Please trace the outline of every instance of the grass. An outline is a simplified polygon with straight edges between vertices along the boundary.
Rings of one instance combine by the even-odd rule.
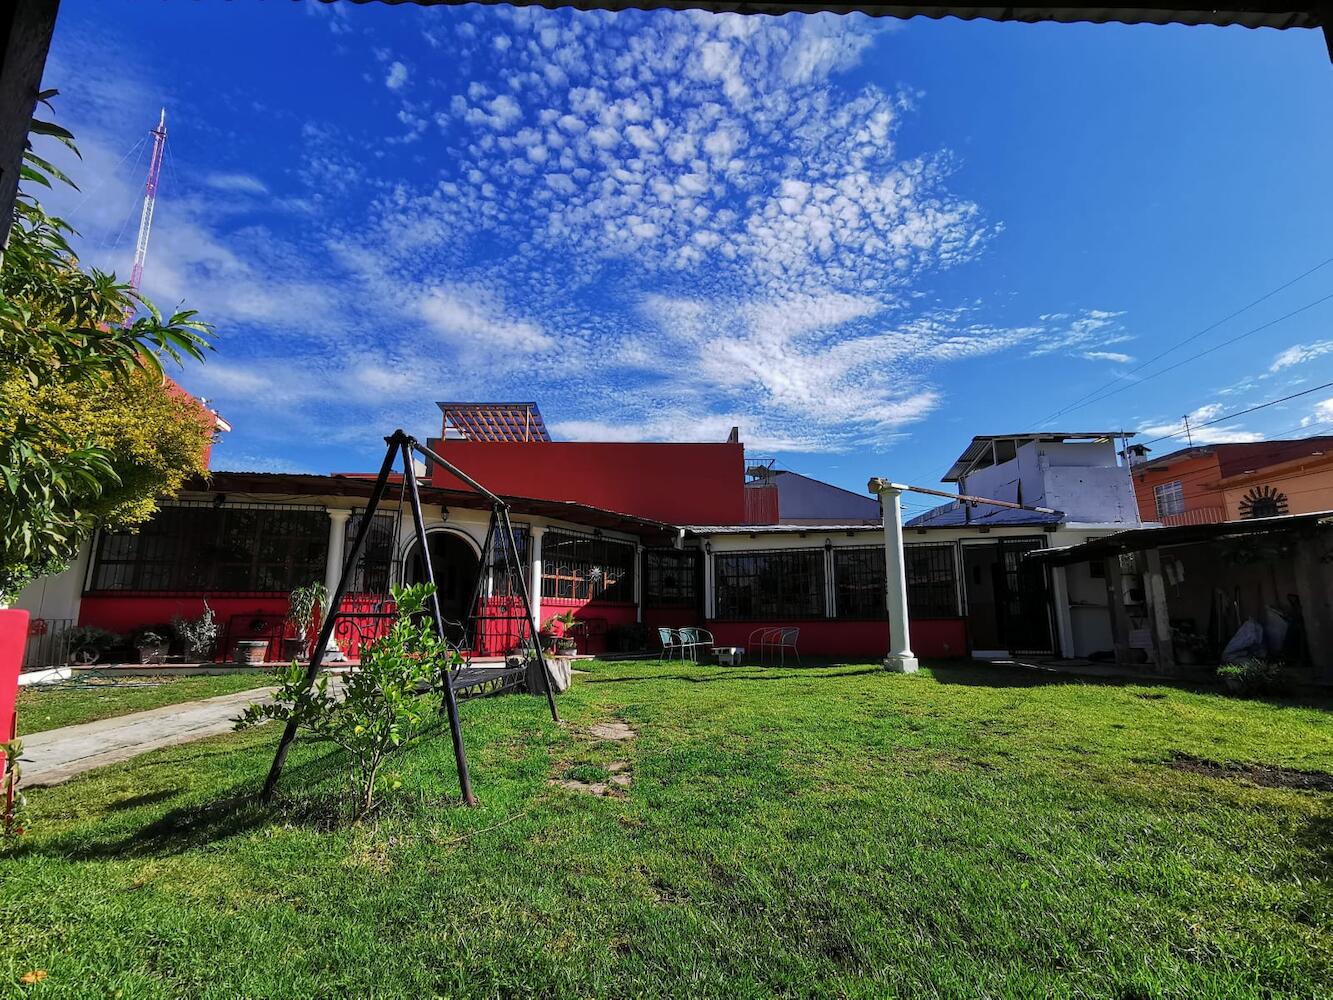
[[[274,684],[273,678],[263,673],[237,673],[220,675],[178,676],[129,676],[117,678],[96,677],[51,685],[41,685],[20,689],[18,701],[18,724],[20,736],[127,714],[178,703],[216,696]]]
[[[262,781],[277,734],[275,726],[158,752],[31,795],[33,830],[17,853],[0,858],[0,991],[55,997],[111,995],[130,997],[668,996],[1309,997],[1333,991],[1333,795],[1248,785],[1171,768],[1173,755],[1333,770],[1329,706],[1248,701],[1165,686],[1074,683],[977,666],[942,666],[908,677],[858,665],[799,669],[723,668],[674,663],[595,663],[559,701],[566,726],[551,724],[542,699],[516,696],[465,703],[464,724],[480,808],[460,808],[447,732],[408,751],[394,769],[402,784],[372,822],[353,827],[331,820],[326,798],[341,786],[342,760],[326,746],[298,742],[283,780],[284,802],[267,811],[245,799]],[[566,773],[601,774],[622,760],[634,780],[623,796],[595,797],[549,784]],[[595,742],[586,727],[618,717],[638,731],[633,742]],[[37,988],[13,985],[36,968],[49,974]]]

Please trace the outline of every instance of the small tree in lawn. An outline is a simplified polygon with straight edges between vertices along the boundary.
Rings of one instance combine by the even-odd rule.
[[[417,693],[425,686],[446,683],[448,666],[459,661],[459,654],[438,636],[431,617],[423,613],[435,587],[429,583],[394,589],[392,595],[398,609],[389,633],[361,649],[360,666],[344,676],[342,696],[330,692],[327,674],[307,689],[304,668],[295,662],[281,672],[282,684],[271,703],[250,705],[237,721],[236,729],[246,729],[266,720],[293,721],[316,738],[334,743],[347,752],[351,814],[358,820],[376,805],[376,783],[387,760],[416,741],[435,714],[434,704]]]

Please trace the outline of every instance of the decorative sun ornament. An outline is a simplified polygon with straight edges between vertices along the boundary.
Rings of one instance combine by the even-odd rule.
[[[1268,485],[1251,487],[1238,504],[1241,519],[1259,519],[1288,514],[1288,501],[1285,494]]]

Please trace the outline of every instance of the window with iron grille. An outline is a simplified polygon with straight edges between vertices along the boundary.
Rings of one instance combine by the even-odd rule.
[[[824,555],[823,548],[720,553],[714,556],[714,573],[716,617],[722,620],[776,620],[826,617]]]
[[[700,584],[700,553],[696,550],[658,549],[646,549],[644,553],[644,606],[654,608],[697,608],[699,604]]]
[[[303,584],[324,579],[330,519],[323,507],[251,504],[233,507],[183,503],[161,508],[154,518],[134,532],[104,532],[100,535],[89,585],[89,592],[286,593]]]
[[[542,597],[549,598],[626,603],[634,601],[634,567],[636,551],[633,544],[569,532],[548,530],[543,536],[542,553]]]
[[[391,584],[396,578],[397,561],[396,542],[398,519],[395,513],[377,512],[373,517],[364,548],[349,580],[347,590],[348,594],[364,594],[387,595]],[[345,526],[344,553],[351,553],[356,535],[365,516],[364,510],[353,511]]]
[[[492,539],[492,550],[491,563],[493,594],[497,596],[516,597],[521,595],[519,577],[530,572],[530,543],[531,533],[529,525],[511,523],[517,555],[517,562],[511,565],[502,533],[498,527]]]
[[[1153,489],[1156,512],[1159,519],[1163,517],[1183,513],[1185,508],[1182,484],[1180,480],[1156,485]]]
[[[909,616],[914,618],[955,617],[959,615],[957,572],[955,546],[950,543],[904,544],[904,557]],[[838,547],[833,550],[836,612],[839,618],[877,619],[886,617],[885,594],[885,555],[883,546]]]

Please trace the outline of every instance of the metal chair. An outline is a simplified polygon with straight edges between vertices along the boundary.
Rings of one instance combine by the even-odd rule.
[[[686,627],[678,630],[680,644],[683,658],[687,653],[693,661],[698,662],[698,653],[700,649],[709,650],[714,644],[714,639],[710,631],[696,627]]]
[[[774,627],[769,626],[753,630],[747,640],[747,650],[758,649],[761,664],[766,664],[771,656],[777,659],[778,665],[785,665],[785,654],[789,650],[793,653],[799,666],[800,659],[797,647],[800,631],[799,627],[782,626]]]
[[[678,639],[677,632],[671,628],[659,627],[658,632],[662,647],[663,659],[670,659],[673,651],[680,652],[683,659],[683,648]]]

